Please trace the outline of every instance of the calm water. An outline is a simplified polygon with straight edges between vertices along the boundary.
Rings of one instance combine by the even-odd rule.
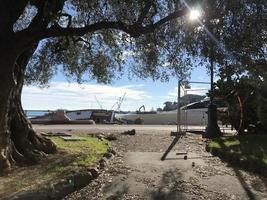
[[[47,111],[32,111],[34,110],[30,111],[25,110],[25,112],[28,118],[34,118],[32,117],[42,116],[51,112]]]

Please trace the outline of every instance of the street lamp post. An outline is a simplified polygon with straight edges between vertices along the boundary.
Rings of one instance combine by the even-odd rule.
[[[210,78],[211,92],[210,103],[208,107],[208,126],[207,124],[205,135],[204,133],[203,137],[208,138],[212,138],[221,136],[222,134],[218,125],[217,120],[217,107],[214,103],[213,101],[214,95],[214,79],[213,81],[214,75],[214,58],[213,49],[213,45],[211,42],[211,46],[210,53],[211,51],[210,58]],[[195,9],[191,9],[190,12],[189,19],[194,21],[198,19],[201,15],[201,13],[200,11]]]
[[[210,58],[210,87],[211,85],[210,91],[211,89],[210,103],[208,107],[208,126],[207,124],[205,135],[204,133],[203,137],[208,138],[213,138],[221,136],[222,134],[218,125],[217,120],[217,107],[214,103],[214,79],[213,81],[214,75],[214,62],[213,53]],[[213,50],[214,49],[210,50],[213,51]]]

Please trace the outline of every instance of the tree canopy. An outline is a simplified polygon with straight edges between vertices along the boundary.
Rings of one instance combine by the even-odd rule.
[[[56,71],[57,66],[61,66],[66,76],[81,82],[83,78],[96,79],[100,82],[109,83],[115,76],[115,71],[122,73],[126,61],[131,74],[142,78],[151,77],[155,79],[168,80],[171,75],[178,75],[185,79],[194,64],[207,61],[206,59],[212,56],[222,65],[234,63],[244,69],[249,63],[253,63],[257,59],[266,59],[266,4],[265,0],[225,1],[214,1],[203,0],[179,1],[175,0],[165,1],[158,0],[142,1],[138,0],[124,1],[114,1],[106,0],[96,1],[63,0],[59,1],[25,1],[25,9],[13,28],[18,35],[26,35],[29,43],[41,41],[28,67],[27,74],[28,83],[36,82],[42,84],[46,84]],[[201,9],[201,17],[196,21],[189,21],[188,14],[191,8]]]
[[[73,77],[81,82],[83,74],[86,74],[88,79],[96,79],[101,82],[105,83],[110,82],[115,75],[115,71],[122,72],[122,68],[126,61],[133,60],[129,64],[131,72],[142,78],[149,76],[155,79],[161,78],[164,79],[168,78],[167,71],[171,69],[172,73],[176,73],[177,67],[183,64],[181,60],[177,60],[177,55],[172,55],[168,48],[168,41],[163,39],[170,27],[161,28],[163,24],[167,24],[170,20],[182,17],[186,14],[186,9],[182,4],[175,1],[164,2],[162,1],[107,1],[87,2],[81,1],[61,1],[62,4],[52,1],[48,1],[46,6],[49,6],[51,14],[47,16],[49,23],[39,32],[36,30],[33,34],[36,41],[40,41],[38,48],[28,67],[27,76],[27,81],[32,82],[37,81],[42,84],[47,82],[51,76],[55,73],[55,66],[62,65],[63,71],[69,77]],[[29,3],[20,19],[16,24],[16,29],[18,34],[29,33],[31,28],[31,24],[46,5],[38,5],[34,1]],[[57,4],[61,9],[54,8]],[[167,57],[169,57],[170,62],[166,62]],[[125,59],[129,56],[133,59]],[[160,55],[166,55],[161,58]]]

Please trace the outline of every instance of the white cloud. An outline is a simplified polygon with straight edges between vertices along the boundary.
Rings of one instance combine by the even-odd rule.
[[[145,100],[151,98],[146,91],[142,90],[143,85],[127,85],[119,87],[112,86],[106,85],[88,84],[84,84],[80,85],[76,83],[58,82],[52,82],[49,88],[42,89],[35,86],[25,86],[23,90],[22,98],[22,102],[25,109],[57,109],[61,108],[68,109],[79,109],[96,108],[100,108],[96,101],[95,95],[99,101],[102,105],[104,109],[110,109],[123,94],[126,93],[125,101],[122,104],[122,109],[131,110],[135,109],[134,106],[140,102],[140,104]]]
[[[138,88],[146,86],[143,84],[133,84],[131,85],[127,85],[120,87],[123,88]]]

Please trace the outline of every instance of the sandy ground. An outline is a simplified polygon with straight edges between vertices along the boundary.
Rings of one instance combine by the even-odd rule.
[[[75,131],[90,132],[120,132],[132,129],[135,129],[140,132],[144,132],[148,133],[158,131],[165,131],[169,132],[175,130],[176,130],[176,125],[115,125],[86,125],[84,124],[80,125],[76,125],[61,124],[57,125],[34,125],[34,129],[44,131],[50,130],[57,131],[63,131],[71,130],[77,132]]]
[[[205,151],[205,142],[200,135],[189,133],[185,136],[181,138],[167,157],[165,161],[159,160],[174,138],[170,136],[170,131],[175,131],[175,126],[110,126],[104,125],[86,127],[82,126],[67,126],[56,125],[52,126],[34,126],[38,131],[68,131],[74,134],[83,134],[101,132],[112,132],[118,135],[118,140],[113,142],[113,146],[117,149],[118,154],[108,165],[103,174],[96,180],[84,188],[66,197],[65,200],[80,199],[96,200],[139,199],[169,200],[186,199],[221,199],[223,200],[238,199],[242,200],[251,199],[267,200],[267,179],[257,175],[245,172],[243,170],[229,166],[216,157],[214,157]],[[132,129],[135,128],[137,133],[135,136],[119,135],[123,131]],[[176,155],[177,152],[188,152],[188,159],[184,160],[184,155]]]
[[[45,131],[43,132],[52,131],[71,131],[81,133],[95,133],[104,132],[121,133],[121,132],[133,129],[137,130],[140,133],[150,134],[155,133],[165,133],[169,134],[172,131],[176,131],[178,126],[174,125],[115,125],[86,125],[84,124],[80,125],[76,125],[60,124],[58,125],[34,125],[34,128],[39,131]],[[187,129],[194,130],[205,130],[205,126],[199,126],[195,125],[197,126],[187,126]],[[223,131],[221,132],[234,132],[229,129],[224,127],[220,129]]]

